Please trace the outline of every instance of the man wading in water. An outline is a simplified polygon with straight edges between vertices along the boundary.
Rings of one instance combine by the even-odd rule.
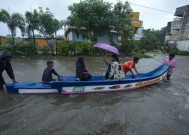
[[[13,71],[12,66],[10,62],[12,58],[12,54],[8,52],[7,53],[6,51],[2,53],[0,57],[0,90],[3,90],[3,86],[5,83],[4,79],[2,75],[2,74],[5,69],[7,73],[12,80],[14,84],[16,82]]]

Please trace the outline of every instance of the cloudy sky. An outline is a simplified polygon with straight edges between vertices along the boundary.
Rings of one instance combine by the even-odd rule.
[[[176,8],[182,6],[187,5],[189,4],[189,0],[127,0],[131,3],[131,8],[136,12],[140,12],[140,20],[142,20],[144,29],[152,28],[156,29],[160,29],[165,26],[166,26],[168,21],[172,21],[174,17],[174,13]],[[81,1],[79,0],[29,0],[0,0],[0,10],[3,9],[7,10],[10,14],[14,13],[15,12],[22,13],[20,14],[24,15],[26,11],[30,11],[34,9],[38,9],[38,7],[43,7],[44,10],[47,6],[53,14],[54,14],[57,19],[61,20],[65,20],[70,14],[68,10],[68,6],[74,4],[72,3],[77,3]],[[5,36],[10,33],[6,25],[6,24],[0,22],[0,36]],[[114,4],[119,0],[103,0],[109,2],[113,4]],[[157,9],[162,10],[168,12],[162,12],[157,10],[153,10],[153,9]],[[20,32],[21,31],[17,30],[17,36],[20,36]],[[62,30],[57,34],[63,35],[63,30]],[[120,0],[123,1],[124,3],[124,0]],[[140,5],[142,6],[137,6]],[[170,12],[172,13],[167,13]]]

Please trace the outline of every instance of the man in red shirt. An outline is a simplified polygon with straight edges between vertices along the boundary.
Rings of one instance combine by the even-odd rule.
[[[135,64],[137,64],[139,60],[139,58],[138,57],[134,57],[132,61],[128,61],[122,64],[122,67],[125,74],[129,71],[133,74],[132,75],[133,79],[135,77],[132,71],[132,69],[133,67],[135,71],[138,75],[139,74],[135,66]]]

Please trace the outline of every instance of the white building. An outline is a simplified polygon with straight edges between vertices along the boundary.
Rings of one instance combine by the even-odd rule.
[[[168,42],[169,45],[177,48],[182,51],[189,51],[189,5],[187,5],[180,7],[176,8],[176,10],[174,16],[176,16],[176,18],[174,18],[172,22],[168,22],[166,35],[165,38],[165,42]]]

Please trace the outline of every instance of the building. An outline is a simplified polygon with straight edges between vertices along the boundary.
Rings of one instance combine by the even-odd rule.
[[[131,17],[131,21],[133,29],[134,27],[134,32],[135,34],[133,38],[135,40],[140,40],[141,36],[142,38],[142,34],[143,26],[142,28],[143,23],[140,19],[139,21],[139,17],[140,13],[138,12],[132,12]],[[87,39],[83,39],[81,35],[80,34],[78,38],[74,32],[70,32],[68,35],[68,40],[73,41],[88,41]],[[99,42],[108,43],[109,45],[109,39],[108,35],[105,35],[97,37],[98,41]],[[116,44],[120,39],[120,35],[115,31],[113,30],[111,31],[113,40]],[[69,27],[70,26],[65,26],[64,31],[66,31]]]
[[[142,25],[143,27],[143,23],[140,19],[139,21],[139,17],[140,13],[138,12],[132,12],[132,17],[131,18],[132,22],[132,26],[134,29],[135,34],[133,38],[135,40],[140,40],[141,37],[142,39],[143,34],[142,33],[143,29]]]
[[[176,16],[176,18],[174,18],[172,22],[168,22],[167,27],[167,29],[165,37],[165,42],[168,42],[169,46],[175,47],[182,51],[189,51],[189,5],[187,5],[180,7],[176,8],[176,10],[174,16]]]

